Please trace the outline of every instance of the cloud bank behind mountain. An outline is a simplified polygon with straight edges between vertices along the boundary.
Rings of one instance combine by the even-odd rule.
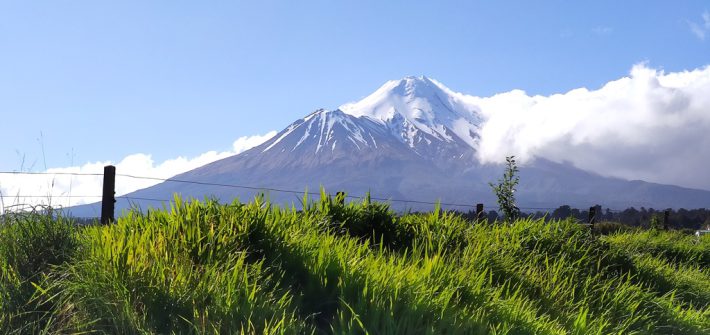
[[[666,73],[639,63],[631,69],[629,76],[608,83],[596,90],[581,88],[549,96],[530,96],[519,89],[485,98],[469,97],[470,101],[478,105],[486,120],[482,127],[478,158],[485,162],[503,162],[506,155],[515,155],[525,162],[537,156],[560,162],[569,162],[580,168],[604,175],[697,188],[710,189],[710,176],[707,172],[710,161],[710,67],[687,71]]]

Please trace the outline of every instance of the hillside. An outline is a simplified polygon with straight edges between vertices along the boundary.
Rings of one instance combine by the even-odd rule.
[[[367,202],[342,205],[342,198],[324,198],[301,211],[275,206],[258,199],[249,203],[184,202],[178,199],[169,210],[130,213],[111,225],[76,228],[69,222],[37,215],[6,217],[0,233],[0,333],[54,333],[87,332],[110,333],[197,333],[440,334],[608,334],[612,333],[707,334],[710,328],[710,235],[700,239],[674,232],[642,231],[600,236],[571,221],[543,221],[523,220],[510,224],[473,223],[441,211],[418,215],[396,215],[384,204]]]

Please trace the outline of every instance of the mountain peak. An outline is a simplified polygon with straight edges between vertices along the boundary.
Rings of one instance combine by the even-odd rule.
[[[338,108],[343,112],[357,117],[366,116],[372,119],[385,121],[391,119],[397,114],[402,114],[408,118],[423,118],[422,113],[452,114],[460,114],[464,117],[478,119],[478,108],[468,101],[467,96],[453,91],[434,79],[423,76],[408,76],[398,80],[390,80],[385,83],[373,93],[359,101],[345,104]]]
[[[394,115],[397,112],[406,114],[408,109],[402,103],[406,104],[416,99],[435,100],[448,99],[453,92],[441,84],[425,76],[408,76],[398,80],[389,80],[374,92],[360,101],[343,105],[339,109],[348,114],[358,117],[363,116],[367,116],[374,119],[384,120],[391,119]]]
[[[404,82],[410,84],[431,84],[436,80],[433,80],[428,77],[424,75],[419,75],[421,76],[407,76],[399,80],[400,82]]]
[[[392,88],[388,87],[390,94],[396,94],[402,96],[418,97],[422,98],[431,97],[439,92],[442,95],[448,95],[448,92],[445,93],[443,89],[449,90],[442,85],[425,76],[408,76],[398,81],[394,81],[395,84]],[[389,85],[386,84],[382,87],[389,86]]]
[[[407,132],[403,136],[404,142],[414,143],[416,133],[420,132],[448,142],[454,140],[451,135],[455,134],[470,146],[475,148],[476,136],[480,122],[478,107],[472,103],[469,97],[451,90],[436,80],[423,76],[409,76],[401,79],[388,81],[373,93],[358,102],[346,104],[339,107],[342,112],[357,117],[364,117],[385,125],[397,133]]]

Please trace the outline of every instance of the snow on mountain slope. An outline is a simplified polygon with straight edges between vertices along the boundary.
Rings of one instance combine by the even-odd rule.
[[[327,161],[334,155],[344,155],[350,145],[357,152],[383,150],[381,143],[389,143],[385,147],[394,148],[399,146],[395,143],[404,144],[403,148],[397,150],[405,150],[431,161],[465,160],[470,161],[474,159],[481,119],[476,106],[467,100],[467,96],[453,92],[440,83],[426,77],[407,77],[403,79],[389,81],[372,94],[358,102],[344,105],[334,111],[320,109],[293,123],[260,148],[262,153],[277,151],[282,152],[299,153],[302,148],[311,148],[309,153],[302,152],[299,156],[315,154],[322,156],[311,158],[320,162]]]
[[[415,147],[422,138],[422,134],[440,141],[452,142],[460,140],[475,149],[481,120],[478,107],[467,100],[466,96],[452,91],[439,82],[424,76],[418,77],[409,76],[399,80],[388,81],[372,94],[357,102],[343,105],[338,108],[345,113],[358,117],[365,117],[385,125],[394,134],[411,147]]]
[[[323,150],[335,151],[340,137],[340,145],[347,144],[353,145],[359,149],[362,147],[372,147],[377,148],[377,143],[372,133],[375,130],[372,124],[361,122],[349,115],[344,114],[341,110],[329,111],[321,109],[310,114],[304,118],[292,124],[285,130],[277,135],[275,139],[269,143],[261,152],[268,151],[277,145],[283,140],[291,135],[297,135],[298,141],[291,147],[289,151],[293,152],[306,143],[310,141],[315,141],[315,154]]]
[[[265,144],[260,151],[264,153],[274,150],[296,153],[302,148],[311,147],[314,154],[335,154],[337,149],[353,146],[356,151],[383,149],[377,143],[390,142],[398,142],[404,144],[406,149],[419,156],[434,161],[457,159],[473,160],[476,147],[481,120],[477,106],[468,101],[466,96],[452,91],[434,80],[423,77],[407,77],[400,80],[389,81],[372,94],[358,102],[343,105],[338,109],[332,111],[321,109],[295,122]],[[318,161],[328,160],[323,157],[316,157]],[[396,147],[395,143],[389,143],[388,147]]]

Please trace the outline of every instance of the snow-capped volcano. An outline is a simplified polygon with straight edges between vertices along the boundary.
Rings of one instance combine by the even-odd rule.
[[[460,158],[465,153],[469,156],[475,150],[481,118],[475,105],[466,101],[466,96],[452,91],[433,79],[422,76],[405,78],[387,82],[372,94],[357,102],[345,104],[332,111],[321,109],[292,124],[274,138],[263,151],[272,150],[285,140],[289,138],[299,138],[288,148],[281,148],[282,151],[294,152],[308,141],[316,143],[314,152],[318,153],[324,150],[333,152],[341,146],[352,146],[358,150],[377,149],[378,138],[380,143],[396,140],[404,144],[420,156],[434,158],[449,157],[456,152]]]
[[[431,206],[416,201],[472,204],[481,203],[492,205],[497,202],[488,183],[496,181],[502,173],[502,166],[480,164],[476,157],[478,134],[482,120],[474,97],[454,92],[435,80],[423,76],[406,78],[387,82],[370,95],[359,101],[345,104],[334,110],[319,109],[292,123],[268,141],[243,153],[217,161],[177,176],[176,179],[201,182],[206,184],[175,183],[167,182],[131,193],[128,197],[170,199],[174,193],[200,199],[211,195],[228,202],[237,197],[246,201],[264,189],[292,190],[298,193],[307,189],[313,191],[322,186],[331,192],[344,191],[352,195],[361,196],[368,192],[378,198],[414,200],[409,203],[392,203],[395,208],[411,208],[429,210]],[[642,182],[603,177],[571,166],[539,159],[520,169],[521,182],[516,196],[522,207],[557,207],[564,204],[581,207],[599,204],[614,208],[624,208],[630,206],[700,208],[710,203],[710,192]],[[269,196],[274,202],[297,203],[302,195],[285,192],[270,192]],[[99,212],[95,204],[74,208],[75,215],[94,215]],[[207,184],[236,185],[247,187],[220,187]],[[156,205],[137,201],[140,206]],[[119,208],[130,205],[118,202]]]
[[[466,101],[466,96],[452,91],[439,82],[424,76],[418,77],[409,76],[399,80],[388,81],[372,94],[357,102],[343,105],[338,108],[345,113],[358,117],[364,117],[385,124],[394,134],[399,136],[413,148],[417,142],[422,140],[420,133],[428,135],[436,139],[449,142],[459,140],[475,148],[477,135],[481,121],[478,108],[473,104]]]

